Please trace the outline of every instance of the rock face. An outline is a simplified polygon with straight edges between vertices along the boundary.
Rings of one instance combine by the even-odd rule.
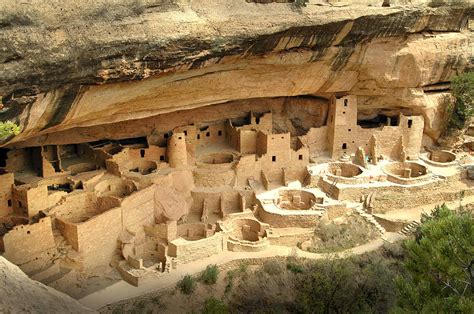
[[[425,6],[426,1],[413,1],[416,5],[404,6],[405,1],[391,1],[392,7],[381,7],[382,1],[357,1],[351,5],[333,6],[323,1],[308,1],[305,6],[295,3],[249,3],[244,0],[194,1],[160,0],[126,2],[114,0],[76,1],[59,5],[26,0],[13,6],[2,0],[0,8],[5,14],[1,17],[0,90],[5,108],[0,113],[0,120],[14,119],[22,126],[23,133],[2,145],[26,146],[58,143],[67,135],[69,142],[84,142],[104,138],[104,133],[113,133],[115,138],[142,136],[139,120],[161,114],[234,101],[237,106],[243,100],[306,95],[324,97],[334,93],[343,94],[350,93],[358,96],[360,114],[369,117],[381,112],[401,109],[410,114],[424,114],[426,139],[433,142],[439,137],[446,92],[450,89],[448,83],[453,76],[473,67],[474,36],[471,29],[474,6],[468,2],[455,5]],[[126,135],[114,131],[123,129],[125,124],[129,127]]]
[[[78,302],[65,294],[64,294],[33,280],[29,279],[17,266],[12,264],[4,258],[0,256],[0,308],[2,313],[95,313]]]

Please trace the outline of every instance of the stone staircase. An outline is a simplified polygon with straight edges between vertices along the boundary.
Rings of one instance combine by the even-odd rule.
[[[372,214],[368,213],[363,209],[362,205],[358,205],[358,206],[352,208],[356,211],[356,212],[368,222],[375,226],[378,232],[381,234],[383,240],[384,239],[385,241],[385,236],[384,236],[386,232],[385,228],[378,223],[375,218]]]
[[[337,179],[334,179],[334,180],[329,187],[328,190],[327,194],[332,198],[336,199],[337,195]]]
[[[399,234],[401,234],[407,236],[414,232],[416,229],[420,224],[420,223],[416,221],[413,221],[408,224],[401,230],[400,229]]]

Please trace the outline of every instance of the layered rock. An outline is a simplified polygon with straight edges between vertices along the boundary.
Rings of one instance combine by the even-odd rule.
[[[82,142],[114,137],[119,138],[146,135],[140,121],[162,114],[229,102],[239,105],[247,99],[309,95],[323,97],[336,93],[358,95],[360,115],[369,116],[382,112],[398,111],[424,115],[427,139],[433,141],[439,136],[444,104],[444,93],[450,90],[446,84],[454,75],[473,67],[474,35],[469,27],[474,11],[473,5],[380,7],[361,5],[335,7],[312,0],[305,6],[282,3],[258,4],[232,0],[210,1],[138,1],[128,5],[119,5],[120,1],[106,0],[88,6],[81,1],[56,7],[49,4],[23,4],[5,8],[6,15],[1,22],[2,28],[1,77],[0,92],[7,110],[0,113],[0,120],[13,119],[21,124],[23,133],[3,145],[24,146],[60,143],[66,136],[70,142]],[[128,127],[126,132],[113,132]]]
[[[15,265],[12,264],[4,258],[0,256],[0,308],[3,313],[96,313],[89,309],[67,295],[55,290],[29,278]]]

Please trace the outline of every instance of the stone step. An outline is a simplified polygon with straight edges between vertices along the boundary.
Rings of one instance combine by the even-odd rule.
[[[60,267],[58,263],[52,263],[52,264],[42,269],[37,271],[34,273],[30,275],[30,278],[34,280],[41,281],[51,276],[56,274],[60,271]]]
[[[59,272],[41,281],[43,284],[48,285],[60,279],[71,272],[72,271],[71,269],[63,268]]]

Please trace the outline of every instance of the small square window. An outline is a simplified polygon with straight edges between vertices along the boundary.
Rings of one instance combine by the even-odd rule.
[[[160,155],[160,161],[164,161],[165,160],[165,156],[164,155]]]
[[[210,136],[210,132],[207,132],[206,135],[206,137],[209,137]]]
[[[347,144],[345,143],[342,144],[342,149],[347,149]]]
[[[299,156],[299,160],[303,160],[303,155],[300,154]]]
[[[272,162],[276,162],[276,156],[272,156]]]
[[[167,133],[165,133],[164,136],[165,139],[169,138],[169,134]]]

